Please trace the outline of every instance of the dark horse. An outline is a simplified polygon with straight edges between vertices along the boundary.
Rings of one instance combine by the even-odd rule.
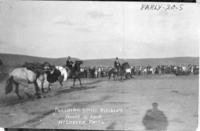
[[[112,74],[115,81],[117,77],[118,78],[119,75],[121,78],[122,81],[123,79],[123,77],[128,78],[128,75],[131,73],[127,72],[127,69],[130,69],[130,64],[129,66],[128,62],[124,62],[120,67],[119,69],[115,68],[111,68],[108,73],[109,77],[110,80]]]
[[[132,78],[131,72],[131,68],[128,62],[124,62],[121,66],[120,72],[121,78],[122,80],[124,75],[125,79]]]
[[[74,65],[71,67],[70,72],[70,76],[73,80],[73,86],[75,86],[76,79],[78,79],[80,84],[81,85],[82,85],[81,80],[81,74],[80,67],[82,63],[83,65],[83,61],[79,60],[78,60],[76,61],[75,61]]]
[[[116,79],[119,74],[118,70],[115,68],[111,68],[108,73],[109,79],[110,79],[112,75],[115,81]]]
[[[48,85],[48,91],[52,90],[51,89],[50,84],[55,82],[58,81],[62,87],[64,85],[62,84],[63,78],[60,71],[54,66],[49,66],[49,69],[45,71],[46,75],[46,80],[47,80],[49,84]],[[43,94],[45,92],[43,87],[42,90]]]

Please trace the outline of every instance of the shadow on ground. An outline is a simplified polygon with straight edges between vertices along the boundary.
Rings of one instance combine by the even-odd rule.
[[[163,112],[164,111],[159,110],[158,107],[158,103],[152,103],[152,109],[147,110],[145,115],[142,121],[144,126],[146,127],[144,128],[148,131],[166,131],[169,124],[167,118]]]
[[[18,99],[18,97],[16,95],[8,96],[5,97],[0,100],[0,107],[13,106],[17,104],[24,104],[25,102],[37,100],[37,98],[32,94],[24,93],[29,97],[22,99]],[[64,94],[76,91],[86,90],[95,88],[98,86],[90,86],[82,85],[82,86],[70,88],[63,88],[49,92],[50,93],[44,93],[43,96],[45,98],[41,98],[39,99],[43,99],[56,96],[63,94]]]

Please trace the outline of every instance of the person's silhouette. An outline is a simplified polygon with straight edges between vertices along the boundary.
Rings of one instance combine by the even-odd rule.
[[[167,130],[168,122],[167,118],[164,114],[163,112],[158,109],[158,103],[152,103],[153,108],[146,111],[146,112],[145,116],[144,116],[142,121],[147,131],[148,130],[159,131],[163,131]]]

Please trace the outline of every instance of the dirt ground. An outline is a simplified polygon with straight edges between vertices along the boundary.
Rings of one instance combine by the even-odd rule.
[[[0,127],[27,128],[34,128],[79,129],[106,129],[129,130],[144,131],[145,128],[142,122],[144,116],[147,110],[152,108],[152,103],[157,101],[159,110],[162,111],[167,118],[168,122],[168,131],[193,131],[197,129],[198,115],[198,76],[181,76],[163,75],[161,76],[146,76],[136,77],[133,79],[122,81],[107,80],[107,78],[93,79],[82,79],[83,86],[78,85],[74,88],[71,88],[72,83],[71,79],[65,82],[62,88],[58,83],[52,84],[52,91],[45,94],[45,98],[38,99],[25,97],[23,100],[18,100],[15,94],[13,93],[6,96],[4,93],[5,80],[0,83]],[[29,88],[23,89],[20,90],[21,95],[26,96],[23,92],[33,93],[34,91],[31,85]]]

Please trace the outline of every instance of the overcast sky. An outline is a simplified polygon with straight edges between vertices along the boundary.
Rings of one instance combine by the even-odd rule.
[[[141,3],[131,2],[121,3],[123,2],[74,2],[70,1],[66,2],[40,1],[5,1],[0,3],[0,53],[9,53],[48,57],[64,57],[69,56],[83,59],[106,58],[113,58],[117,56],[121,58],[156,58],[165,57],[188,56],[199,56],[199,28],[200,30],[199,12],[198,8],[194,3],[184,5],[182,11],[140,11]]]

